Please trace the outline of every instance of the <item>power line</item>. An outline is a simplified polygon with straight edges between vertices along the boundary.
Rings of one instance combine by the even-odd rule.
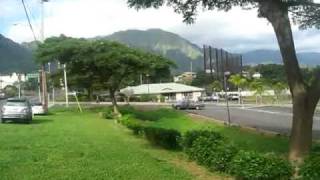
[[[26,1],[25,0],[26,9],[27,9],[29,14],[31,18],[31,22],[36,22],[36,19],[33,13],[31,12],[35,9],[32,9],[32,8],[28,2]],[[38,32],[41,32],[39,31],[41,30],[38,31],[38,28],[39,30],[41,28],[36,24],[38,23],[34,24],[33,25],[33,26],[36,32],[37,32],[37,35],[39,35]],[[38,37],[40,36],[36,36]]]
[[[21,0],[21,1],[23,5],[26,17],[28,21],[29,26],[31,30],[35,41],[37,41],[37,39],[32,25],[31,22],[27,9],[25,4],[24,0]]]

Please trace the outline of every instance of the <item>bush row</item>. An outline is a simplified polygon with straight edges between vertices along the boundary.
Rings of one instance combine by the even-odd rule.
[[[126,115],[121,118],[120,123],[132,130],[135,135],[144,135],[145,137],[151,144],[159,146],[168,149],[180,149],[181,147],[179,143],[179,139],[181,139],[181,133],[176,130],[171,129],[167,129],[155,127],[146,126],[144,121],[139,120],[129,115]]]
[[[186,153],[191,160],[195,160],[199,164],[205,166],[211,170],[229,173],[240,179],[290,179],[293,172],[293,169],[289,162],[273,154],[263,154],[255,152],[251,152],[239,151],[237,147],[219,133],[207,130],[188,131],[182,139],[182,145]]]
[[[264,154],[256,152],[246,151],[239,150],[230,140],[226,138],[220,133],[210,130],[195,130],[186,132],[183,136],[177,130],[154,127],[147,126],[147,121],[138,119],[137,117],[128,113],[120,119],[120,123],[132,130],[135,135],[142,135],[152,144],[168,149],[183,149],[184,151],[190,159],[195,161],[199,164],[205,166],[210,170],[228,173],[233,175],[238,179],[255,179],[260,180],[283,179],[283,180],[291,178],[293,173],[293,166],[286,160],[275,154]],[[301,166],[299,175],[300,175],[302,179],[311,180],[315,180],[320,179],[320,153],[318,152],[313,154],[305,160],[305,163]],[[128,112],[132,111],[132,109],[124,109]]]

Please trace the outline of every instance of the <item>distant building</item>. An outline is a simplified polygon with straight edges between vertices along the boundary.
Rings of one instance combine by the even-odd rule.
[[[185,72],[180,75],[174,77],[174,82],[179,82],[177,83],[181,82],[180,83],[191,81],[195,78],[196,78],[196,75],[198,75],[194,72]]]
[[[2,89],[9,85],[14,85],[15,83],[20,81],[21,82],[25,82],[26,80],[26,75],[24,74],[13,73],[9,75],[0,75],[0,89]]]
[[[261,73],[257,72],[253,74],[252,77],[252,78],[256,79],[260,79],[262,77]]]
[[[164,96],[166,102],[177,101],[187,99],[197,101],[202,94],[205,90],[202,88],[195,87],[177,83],[161,83],[159,84],[144,84],[137,86],[131,86],[120,90],[120,94],[126,91],[131,91],[133,95],[133,96],[148,95],[155,95],[159,97],[160,100],[160,96]]]

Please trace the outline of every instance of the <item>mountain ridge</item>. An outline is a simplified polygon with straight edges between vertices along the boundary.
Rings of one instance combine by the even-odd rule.
[[[150,29],[148,30],[129,30],[121,31],[105,36],[98,36],[94,38],[88,38],[91,39],[105,39],[115,41],[126,44],[131,47],[145,50],[163,55],[168,58],[173,60],[179,68],[174,70],[175,74],[186,71],[190,71],[191,61],[193,66],[193,71],[203,70],[203,49],[177,34],[159,29]],[[37,43],[33,42],[18,44],[0,34],[0,73],[23,72],[28,72],[36,70],[37,67],[33,59],[32,53],[37,47]],[[243,53],[243,65],[252,65],[272,63],[282,64],[282,59],[279,50],[258,49],[256,50],[250,51]],[[297,54],[298,57],[302,66],[313,66],[320,65],[320,53],[316,52],[303,52]]]

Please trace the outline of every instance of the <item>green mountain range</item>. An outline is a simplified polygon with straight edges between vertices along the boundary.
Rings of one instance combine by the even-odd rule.
[[[5,74],[15,72],[25,73],[30,72],[36,70],[36,65],[33,60],[33,58],[32,51],[17,43],[7,38],[0,34],[0,74]]]
[[[99,36],[92,39],[104,39],[121,42],[128,45],[128,46],[142,49],[163,55],[172,60],[176,63],[177,67],[173,72],[177,73],[186,71],[190,71],[191,61],[193,67],[193,71],[202,70],[203,68],[203,57],[201,48],[176,34],[157,29],[151,29],[146,31],[136,30],[130,30],[117,32],[108,36]],[[32,52],[37,48],[37,43],[34,42],[18,44],[9,39],[6,38],[0,34],[0,74],[14,72],[29,72],[37,69],[32,56]],[[279,51],[267,50],[262,49],[248,52],[243,54],[243,64],[246,65],[250,64],[273,63],[282,63],[281,56]],[[320,64],[320,53],[309,52],[307,53],[298,53],[298,55],[301,65],[315,66]]]
[[[123,43],[129,45],[127,46],[138,48],[160,54],[174,61],[178,68],[173,70],[176,72],[182,72],[191,70],[191,61],[193,71],[203,69],[203,59],[202,50],[197,46],[185,39],[176,34],[168,32],[158,29],[151,29],[146,31],[136,30],[130,30],[117,32],[108,36],[102,36],[94,38],[96,39],[106,39]]]

